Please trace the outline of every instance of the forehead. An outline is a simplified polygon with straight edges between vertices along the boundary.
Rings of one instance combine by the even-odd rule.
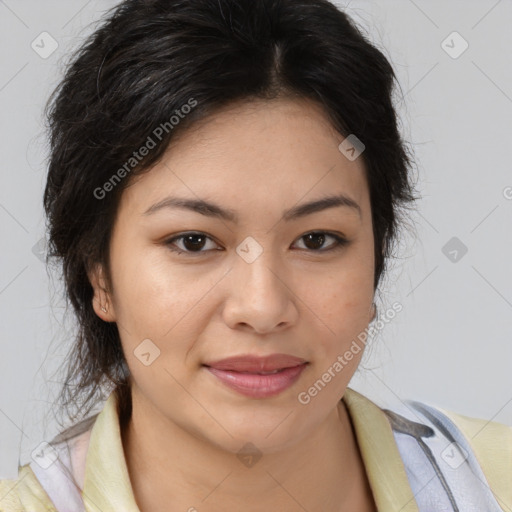
[[[344,138],[335,130],[321,107],[311,101],[291,99],[267,100],[235,103],[198,122],[173,141],[160,161],[148,172],[136,177],[123,193],[120,206],[140,213],[169,194],[195,198],[216,198],[236,209],[244,204],[270,208],[272,204],[281,205],[281,210],[298,202],[304,202],[327,194],[344,193],[356,201],[362,209],[369,208],[369,199],[363,158],[349,161],[337,148]]]

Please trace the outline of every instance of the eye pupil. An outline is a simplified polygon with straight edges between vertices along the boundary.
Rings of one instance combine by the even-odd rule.
[[[204,247],[205,239],[206,238],[204,235],[196,234],[192,234],[184,237],[183,240],[184,245],[187,249],[188,250],[201,249]],[[197,243],[191,243],[191,240],[195,240],[193,239],[197,239],[201,240]]]
[[[310,233],[306,235],[305,236],[305,240],[306,238],[305,245],[310,249],[317,249],[317,248],[322,246],[325,241],[325,235],[321,233]],[[313,241],[314,242],[310,245],[311,241]]]

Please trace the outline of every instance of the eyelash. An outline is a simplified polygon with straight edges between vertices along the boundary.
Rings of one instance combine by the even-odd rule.
[[[299,249],[304,250],[314,253],[325,253],[340,250],[347,246],[350,242],[344,237],[331,232],[323,231],[311,231],[301,236],[298,240],[312,234],[319,235],[326,235],[334,238],[336,243],[331,247],[327,249],[321,249],[317,250],[311,249]],[[207,250],[191,251],[178,249],[172,245],[175,241],[186,238],[188,236],[202,236],[213,241],[211,237],[201,232],[186,232],[168,239],[164,243],[171,251],[180,254],[184,254],[197,255],[211,251],[211,250]],[[219,249],[212,249],[217,250]]]

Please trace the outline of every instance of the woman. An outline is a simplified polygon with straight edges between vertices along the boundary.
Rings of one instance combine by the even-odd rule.
[[[77,317],[79,329],[62,397],[68,406],[76,405],[85,419],[36,451],[33,462],[20,468],[18,481],[1,481],[0,510],[105,511],[370,511],[512,510],[512,435],[510,427],[459,416],[414,402],[389,412],[347,387],[364,353],[370,324],[377,316],[374,298],[401,227],[401,212],[415,200],[410,171],[412,160],[399,134],[392,96],[395,78],[390,62],[365,39],[350,19],[326,0],[128,0],[120,3],[78,52],[48,106],[51,150],[45,199],[52,255],[62,260],[67,293]],[[107,399],[99,415],[87,415],[105,395]]]

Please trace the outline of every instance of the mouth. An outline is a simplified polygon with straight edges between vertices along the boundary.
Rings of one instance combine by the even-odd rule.
[[[244,356],[238,356],[202,365],[223,384],[243,395],[253,398],[265,398],[275,396],[292,386],[298,379],[309,363],[303,359],[284,354],[274,354],[266,357]]]

